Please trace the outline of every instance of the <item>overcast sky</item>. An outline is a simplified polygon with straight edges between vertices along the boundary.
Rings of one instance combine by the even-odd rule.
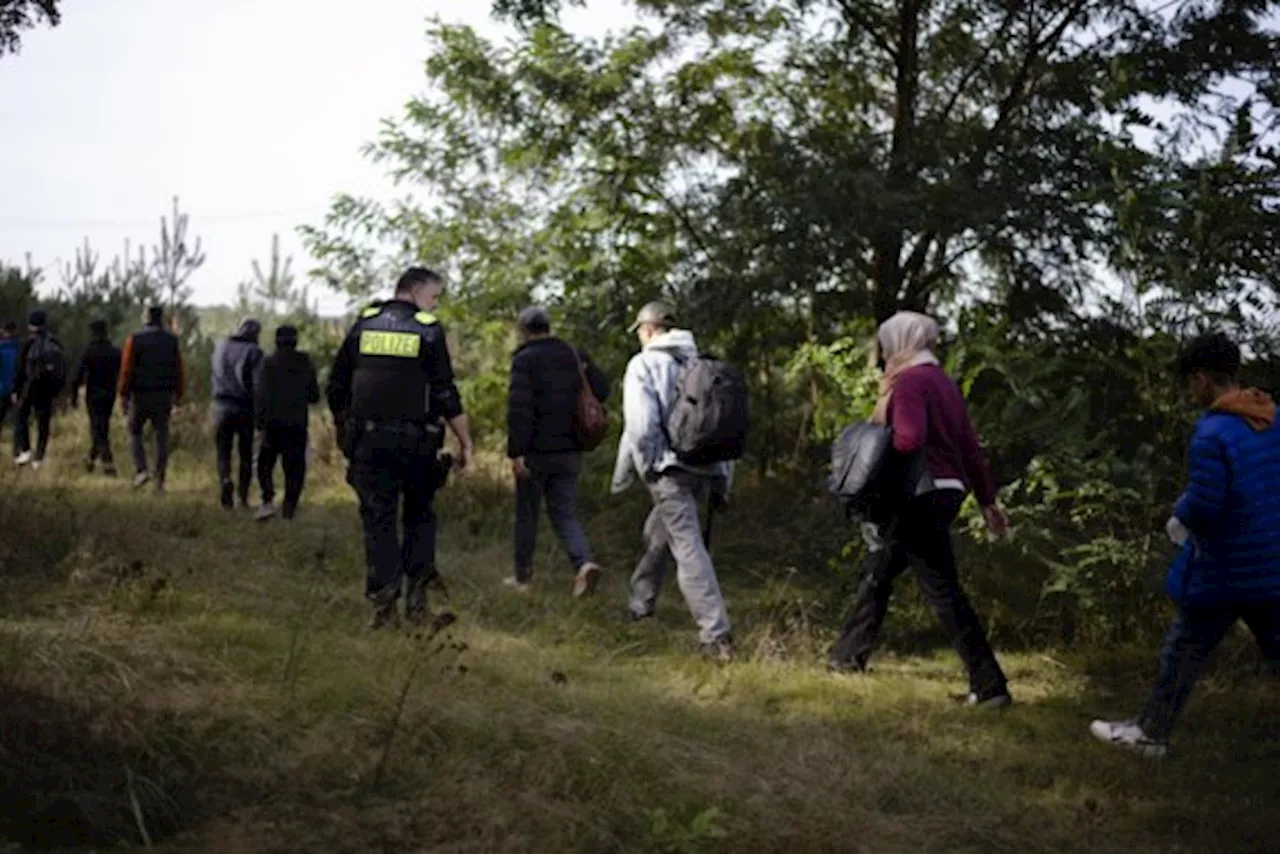
[[[175,193],[190,216],[193,233],[202,237],[208,260],[192,279],[198,304],[232,302],[237,284],[251,276],[251,260],[268,258],[273,233],[278,232],[299,274],[310,268],[293,229],[301,223],[319,222],[333,193],[348,192],[386,198],[395,192],[378,168],[362,159],[359,148],[376,135],[380,118],[398,115],[404,102],[424,89],[425,27],[429,15],[468,24],[499,38],[505,32],[489,19],[489,0],[224,0],[200,3],[170,0],[64,0],[62,25],[26,33],[20,55],[0,58],[0,261],[19,264],[29,251],[36,266],[47,268],[46,287],[59,281],[57,261],[70,259],[86,236],[107,261],[121,250],[125,238],[151,246]],[[590,14],[571,17],[573,29],[600,32],[631,20],[620,0],[592,0]],[[342,308],[343,299],[332,295],[322,300],[326,311]]]

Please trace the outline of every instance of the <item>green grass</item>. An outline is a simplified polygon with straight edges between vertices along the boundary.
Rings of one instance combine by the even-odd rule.
[[[597,599],[576,603],[549,531],[544,531],[538,590],[524,599],[499,588],[508,567],[508,489],[490,472],[476,472],[441,496],[441,563],[460,622],[438,637],[367,633],[359,530],[354,504],[336,466],[317,461],[298,522],[263,525],[217,507],[208,439],[195,412],[186,414],[169,495],[162,499],[81,472],[80,420],[59,420],[55,459],[43,472],[0,470],[0,686],[0,843],[40,850],[111,844],[176,852],[393,851],[1100,851],[1262,851],[1280,848],[1276,803],[1280,686],[1254,677],[1256,663],[1240,638],[1194,700],[1171,761],[1156,765],[1094,745],[1084,732],[1091,715],[1129,713],[1140,700],[1154,663],[1153,648],[1065,653],[1024,648],[1003,655],[1019,704],[1004,715],[969,713],[948,699],[964,687],[957,660],[909,620],[917,606],[907,584],[885,654],[867,677],[832,679],[818,665],[841,609],[823,559],[844,536],[823,507],[770,486],[747,487],[717,533],[716,553],[744,660],[721,669],[693,656],[694,629],[672,583],[657,621],[635,627],[620,620],[644,502],[638,494],[618,504],[588,495],[593,538],[610,571]]]

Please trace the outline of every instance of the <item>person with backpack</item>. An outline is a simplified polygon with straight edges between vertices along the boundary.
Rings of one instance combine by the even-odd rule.
[[[67,375],[67,359],[64,347],[48,328],[49,319],[46,311],[36,308],[29,315],[29,337],[20,351],[15,374],[14,387],[18,409],[14,432],[15,463],[20,466],[31,464],[34,470],[42,466],[48,448],[54,403],[65,386]],[[30,419],[36,417],[37,441],[33,457],[30,442]]]
[[[629,362],[624,381],[624,427],[611,486],[616,495],[642,479],[655,504],[644,526],[645,551],[631,579],[628,615],[633,621],[652,617],[671,557],[675,558],[678,585],[696,622],[703,654],[725,663],[735,655],[729,617],[699,518],[699,498],[709,493],[712,510],[726,506],[735,461],[742,453],[748,424],[746,388],[740,374],[723,362],[700,355],[692,332],[678,328],[668,306],[656,302],[643,306],[630,330],[638,335],[642,350]]]
[[[180,406],[185,389],[185,368],[178,337],[163,327],[163,308],[153,305],[145,311],[143,328],[127,337],[123,351],[118,391],[128,422],[131,450],[136,472],[133,482],[134,488],[140,488],[153,481],[157,493],[163,493],[168,460],[170,419],[174,408]],[[156,461],[154,473],[149,469],[143,437],[144,428],[149,422],[153,427],[156,443]]]
[[[284,497],[280,512],[286,521],[294,518],[305,480],[307,464],[309,407],[320,401],[317,373],[309,354],[297,350],[298,330],[289,324],[278,327],[275,335],[276,351],[263,360],[254,382],[255,404],[254,423],[262,438],[258,461],[258,473],[262,502],[256,517],[259,521],[267,521],[276,515],[273,475],[277,459],[281,460],[284,472]]]
[[[971,706],[1000,709],[1012,703],[1006,679],[958,577],[950,529],[971,489],[975,494],[989,529],[998,535],[1007,530],[1007,521],[996,501],[996,484],[959,387],[945,374],[934,352],[941,333],[935,320],[921,313],[899,312],[880,326],[877,337],[884,369],[872,422],[892,429],[891,455],[920,464],[915,466],[894,465],[895,470],[912,473],[913,482],[903,484],[903,501],[894,507],[893,517],[873,539],[851,615],[828,657],[832,672],[864,672],[878,641],[896,579],[912,564],[924,597],[950,636],[968,671],[970,689],[963,699]]]
[[[211,361],[211,388],[214,400],[215,441],[221,506],[228,509],[233,508],[233,498],[238,496],[241,507],[247,507],[253,472],[255,389],[255,377],[264,357],[259,344],[261,325],[257,318],[245,317],[233,335],[218,342]],[[231,466],[233,450],[237,444],[239,454],[238,481],[232,481]]]
[[[17,336],[17,324],[12,320],[4,322],[0,330],[0,434],[2,434],[4,425],[7,420],[13,401],[14,391],[14,382],[21,346]]]
[[[1274,495],[1280,476],[1280,429],[1276,425],[1276,406],[1269,394],[1240,385],[1241,351],[1226,335],[1218,333],[1192,340],[1179,357],[1178,374],[1196,405],[1204,410],[1189,444],[1189,480],[1165,528],[1179,550],[1166,579],[1165,590],[1179,609],[1160,654],[1160,667],[1155,686],[1138,717],[1125,721],[1093,721],[1090,734],[1103,742],[1155,759],[1167,755],[1171,733],[1206,663],[1235,624],[1243,620],[1274,669],[1280,670],[1280,503]]]
[[[72,387],[72,405],[78,407],[80,390],[86,391],[84,400],[90,422],[91,446],[86,465],[87,472],[93,472],[97,461],[102,460],[104,473],[111,478],[117,474],[110,442],[110,426],[116,398],[121,362],[121,351],[108,340],[108,328],[105,320],[95,320],[90,325],[91,340],[80,361]]]
[[[536,305],[519,313],[516,327],[522,342],[512,357],[507,415],[508,429],[508,453],[516,483],[515,555],[514,574],[503,583],[519,592],[527,591],[532,578],[540,504],[545,499],[550,520],[575,572],[573,597],[593,594],[602,571],[592,557],[589,541],[576,515],[578,484],[584,452],[597,447],[608,422],[601,418],[596,426],[585,424],[581,409],[585,393],[597,407],[609,396],[609,381],[584,352],[552,335],[550,317],[545,309]]]

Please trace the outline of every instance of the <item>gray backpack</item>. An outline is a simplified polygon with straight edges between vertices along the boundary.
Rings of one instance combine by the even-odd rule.
[[[681,462],[693,466],[703,466],[740,459],[744,455],[749,427],[749,395],[745,379],[737,368],[712,356],[702,355],[694,358],[676,358],[680,365],[676,396],[666,420],[667,437],[671,448]]]

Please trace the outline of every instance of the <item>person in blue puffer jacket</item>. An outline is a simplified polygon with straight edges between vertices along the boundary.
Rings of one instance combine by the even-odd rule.
[[[1244,621],[1273,665],[1280,666],[1280,488],[1280,429],[1275,425],[1276,407],[1270,396],[1259,390],[1241,388],[1238,379],[1241,363],[1240,348],[1221,333],[1200,338],[1188,345],[1180,358],[1179,373],[1197,404],[1208,410],[1196,425],[1189,452],[1189,483],[1166,527],[1170,537],[1181,548],[1166,580],[1166,590],[1179,609],[1163,648],[1159,677],[1148,703],[1136,720],[1125,722],[1094,721],[1091,731],[1098,739],[1156,758],[1166,755],[1170,733],[1205,663],[1238,619]]]
[[[2,433],[11,406],[13,395],[15,394],[14,381],[20,349],[16,323],[8,320],[0,331],[0,433]]]

